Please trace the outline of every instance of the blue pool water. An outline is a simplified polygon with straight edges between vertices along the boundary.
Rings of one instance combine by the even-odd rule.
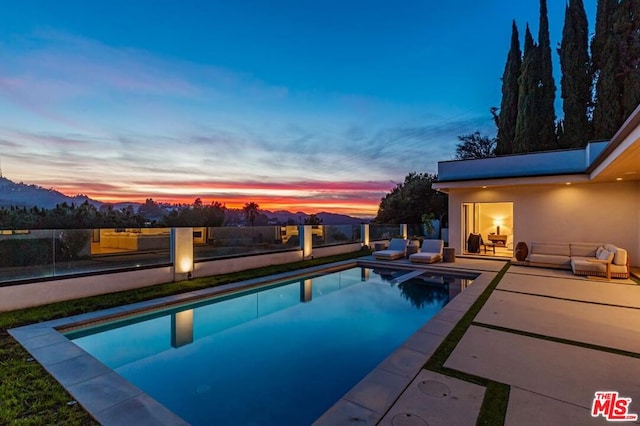
[[[67,335],[78,345],[183,418],[193,424],[238,425],[309,425],[436,313],[470,281],[463,278],[423,275],[405,280],[410,272],[354,268],[324,275],[303,278],[244,293],[154,313],[87,330],[75,331]]]

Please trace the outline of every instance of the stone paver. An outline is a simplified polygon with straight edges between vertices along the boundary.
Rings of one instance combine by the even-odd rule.
[[[577,302],[501,291],[494,291],[474,321],[549,336],[587,343],[636,353],[640,353],[640,339],[638,335],[640,328],[640,309],[606,306],[590,303]]]
[[[423,370],[410,385],[381,421],[379,425],[410,425],[427,424],[431,426],[444,425],[475,425],[484,396],[485,388],[481,386],[442,375],[431,371]],[[426,423],[419,423],[422,419]]]
[[[622,395],[640,401],[640,359],[553,342],[475,326],[471,326],[465,334],[445,364],[446,367],[487,378],[514,386],[554,399],[587,408],[591,407],[594,393],[601,390],[616,390]]]
[[[614,280],[610,282],[606,282],[583,279],[561,278],[548,279],[550,277],[517,274],[511,272],[512,266],[499,283],[498,289],[560,298],[621,306],[640,308],[640,286],[633,284],[628,284],[626,280]]]
[[[524,425],[533,426],[548,426],[552,425],[573,426],[604,425],[609,423],[602,417],[595,418],[590,415],[590,410],[586,408],[550,398],[528,391],[515,387],[511,387],[509,398],[509,402],[505,422],[505,426],[520,426]]]

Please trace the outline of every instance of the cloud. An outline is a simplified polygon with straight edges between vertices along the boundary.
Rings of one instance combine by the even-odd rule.
[[[376,210],[380,198],[412,171],[436,173],[438,160],[448,160],[454,155],[457,135],[487,128],[490,117],[479,117],[469,112],[455,113],[439,110],[428,103],[409,107],[355,93],[299,92],[283,86],[269,84],[252,75],[222,68],[159,57],[140,50],[112,47],[90,39],[47,30],[0,53],[0,106],[8,111],[6,123],[0,127],[0,145],[9,148],[3,155],[4,174],[27,182],[62,188],[72,193],[85,193],[99,199],[122,200],[127,197],[190,201],[195,195],[234,203],[253,199],[276,206],[318,206],[322,203],[345,210],[349,203],[361,210]]]
[[[112,47],[94,40],[48,29],[34,34],[0,50],[0,60],[4,63],[0,75],[0,97],[38,117],[78,129],[91,128],[84,122],[91,116],[96,122],[91,124],[102,125],[106,120],[96,120],[97,112],[103,112],[110,118],[115,116],[126,122],[130,113],[150,121],[159,114],[189,116],[189,111],[203,104],[208,105],[214,102],[236,108],[238,104],[246,106],[256,102],[270,102],[286,98],[289,91],[286,87],[269,85],[251,75],[219,67],[163,58],[138,49]]]

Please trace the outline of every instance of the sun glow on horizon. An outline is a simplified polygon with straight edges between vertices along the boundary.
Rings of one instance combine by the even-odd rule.
[[[35,184],[53,188],[67,195],[82,194],[103,203],[141,203],[150,198],[159,203],[178,204],[192,204],[198,197],[206,205],[217,202],[234,209],[241,208],[247,203],[254,202],[258,204],[261,210],[301,212],[309,214],[324,212],[337,213],[366,218],[375,217],[381,197],[393,187],[393,182],[331,182],[303,181],[286,183],[278,182],[273,183],[255,182],[195,182],[161,183],[143,182],[115,184],[78,184],[58,181],[54,182],[48,181],[45,186],[42,182]]]

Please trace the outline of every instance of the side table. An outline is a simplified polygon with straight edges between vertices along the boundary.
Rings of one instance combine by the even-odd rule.
[[[455,261],[455,248],[453,247],[445,247],[443,250],[443,262],[452,263],[456,262]]]

